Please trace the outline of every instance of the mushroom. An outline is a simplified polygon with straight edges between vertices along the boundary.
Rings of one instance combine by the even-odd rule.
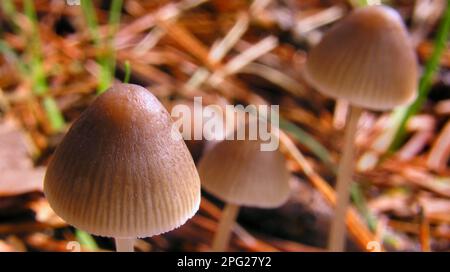
[[[289,195],[289,185],[288,181],[290,176],[285,164],[285,160],[282,154],[278,150],[272,151],[260,151],[262,140],[246,140],[223,140],[212,147],[202,158],[199,163],[198,168],[202,183],[203,188],[209,193],[217,197],[225,202],[225,207],[219,223],[219,226],[214,238],[212,246],[212,251],[225,251],[230,237],[230,231],[236,219],[240,206],[246,206],[262,208],[273,208],[278,207],[285,203]]]
[[[336,212],[333,220],[330,234],[329,247],[330,251],[340,251],[344,250],[345,234],[345,213],[349,200],[349,188],[351,183],[353,168],[354,141],[358,120],[363,108],[373,110],[389,110],[397,106],[412,102],[416,96],[418,71],[418,66],[416,57],[406,29],[400,16],[394,9],[381,5],[361,8],[354,11],[326,33],[321,41],[309,54],[305,69],[305,76],[308,82],[320,92],[335,99],[343,99],[348,101],[350,105],[343,152],[338,170],[337,181],[337,197]]]
[[[143,87],[129,84],[117,84],[96,99],[74,123],[56,150],[47,170],[44,185],[44,192],[51,206],[58,215],[71,225],[96,235],[115,238],[117,251],[133,251],[133,242],[135,238],[152,236],[167,232],[182,225],[197,212],[200,202],[200,180],[191,156],[178,132],[172,131],[172,122],[168,113],[157,99]]]

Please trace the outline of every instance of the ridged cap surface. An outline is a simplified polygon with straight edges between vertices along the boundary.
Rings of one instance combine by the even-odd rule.
[[[309,54],[305,70],[306,79],[319,91],[326,95],[336,99],[344,99],[355,105],[374,110],[388,110],[400,105],[409,103],[416,97],[418,70],[417,59],[406,29],[401,18],[397,12],[391,8],[384,6],[371,6],[358,9],[354,11],[326,33],[321,41]]]
[[[115,237],[147,237],[169,231],[185,223],[198,210],[200,201],[200,181],[193,161],[181,137],[175,139],[171,136],[172,122],[168,113],[156,98],[143,87],[129,84],[118,84],[100,96],[85,111],[73,125],[58,147],[48,167],[45,179],[44,190],[50,204],[57,214],[70,224],[96,235]]]
[[[278,150],[272,151],[260,151],[261,140],[223,140],[217,144],[208,152],[201,159],[198,167],[203,187],[206,191],[227,202],[244,206],[267,208],[272,208],[280,206],[285,203],[289,195],[289,179],[290,175],[286,167],[284,156]]]

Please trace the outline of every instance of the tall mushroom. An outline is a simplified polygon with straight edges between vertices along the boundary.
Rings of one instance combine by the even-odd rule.
[[[148,237],[169,231],[182,225],[198,211],[200,200],[200,181],[193,161],[180,135],[173,137],[172,122],[168,113],[156,98],[143,87],[129,84],[118,84],[100,96],[93,102],[73,125],[58,147],[48,167],[45,179],[44,190],[49,203],[56,213],[71,225],[97,235],[116,238],[117,251],[133,251],[133,242],[136,237]]]
[[[311,50],[306,64],[305,75],[307,80],[320,92],[333,98],[347,100],[350,104],[343,152],[338,170],[337,183],[337,206],[330,233],[329,247],[330,251],[340,251],[344,250],[345,234],[345,213],[349,200],[349,188],[351,183],[353,168],[354,139],[358,120],[363,108],[374,110],[388,110],[400,105],[409,103],[416,97],[418,69],[416,57],[406,29],[400,16],[394,9],[384,6],[370,6],[355,10],[330,30],[316,47]]]
[[[290,176],[285,164],[285,160],[283,156],[278,150],[272,151],[260,151],[262,140],[224,140],[218,143],[202,157],[198,165],[199,172],[202,182],[202,187],[207,191],[225,202],[225,206],[212,246],[212,251],[225,251],[230,237],[230,232],[238,213],[240,206],[246,206],[264,208],[274,208],[282,205],[287,200],[289,193],[289,187],[288,180]]]

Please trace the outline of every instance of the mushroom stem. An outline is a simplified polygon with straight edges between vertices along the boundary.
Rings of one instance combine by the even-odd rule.
[[[220,252],[225,251],[228,245],[231,234],[232,228],[235,222],[240,207],[237,204],[227,203],[223,211],[222,216],[219,223],[218,229],[215,235],[212,245],[212,252]]]
[[[135,239],[133,238],[115,238],[116,250],[118,252],[134,252],[134,245]]]
[[[348,114],[348,109],[349,105],[347,100],[342,99],[338,99],[336,102],[334,111],[333,120],[333,124],[334,128],[339,129],[341,129],[345,127],[347,112]]]
[[[354,157],[354,144],[358,121],[363,109],[350,105],[345,136],[345,140],[343,152],[339,165],[337,177],[336,194],[337,199],[336,202],[335,214],[331,226],[329,241],[328,247],[329,251],[343,251],[345,244],[345,221],[347,208],[349,204],[349,200],[350,188],[352,180]]]

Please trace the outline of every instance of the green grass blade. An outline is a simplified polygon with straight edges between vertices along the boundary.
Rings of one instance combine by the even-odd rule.
[[[17,67],[22,74],[25,74],[26,72],[26,67],[21,60],[17,54],[5,41],[1,40],[0,41],[0,53],[2,53],[6,59],[7,59]]]
[[[35,10],[34,5],[32,0],[25,0],[24,3],[24,10],[25,14],[33,23],[36,22],[37,22],[37,15]],[[34,29],[36,26],[34,23],[33,25]]]
[[[124,66],[125,70],[124,83],[129,83],[131,75],[131,66],[129,61],[127,60],[126,59]]]
[[[88,233],[78,229],[75,229],[75,236],[78,242],[85,248],[91,251],[97,251],[99,248],[94,238]]]
[[[375,231],[377,226],[377,221],[376,217],[372,214],[367,206],[366,200],[362,191],[359,185],[359,184],[353,182],[350,191],[351,189],[351,198],[355,206],[358,211],[364,218],[367,223],[368,226],[371,231]]]
[[[5,0],[1,1],[1,7],[4,13],[9,20],[13,23],[14,31],[16,32],[19,30],[17,25],[14,19],[15,19],[17,14],[17,10],[13,1],[11,0]]]
[[[48,88],[45,71],[44,71],[41,59],[37,56],[30,61],[30,69],[33,85],[33,92],[37,95],[39,96],[44,95],[48,92]]]
[[[362,7],[368,5],[368,1],[366,0],[351,0],[349,1],[352,6],[356,8],[357,7]]]
[[[8,21],[11,23],[13,30],[14,33],[19,33],[20,31],[20,29],[15,19],[17,18],[17,10],[13,1],[11,0],[5,0],[1,1],[1,7],[4,13],[5,17],[7,17]],[[3,32],[3,29],[0,29],[0,32]]]
[[[280,116],[279,122],[280,128],[292,135],[296,140],[307,148],[324,163],[334,172],[336,169],[334,162],[331,159],[331,155],[325,147],[320,143],[312,136],[308,133],[293,123],[285,119]]]
[[[99,80],[99,84],[97,89],[97,93],[100,94],[107,90],[110,86],[114,78],[114,69],[111,67],[114,67],[114,59],[111,57],[105,56],[107,57],[102,57],[98,59],[98,62],[100,66]],[[111,53],[107,54],[107,55],[111,56]]]
[[[18,67],[19,71],[24,78],[30,78],[33,92],[36,95],[43,96],[43,105],[46,115],[49,120],[51,126],[54,131],[59,131],[64,128],[65,122],[61,112],[58,108],[56,103],[52,97],[46,95],[48,91],[48,85],[45,71],[43,67],[41,45],[38,27],[38,21],[36,11],[32,0],[24,0],[24,12],[26,16],[32,24],[32,30],[25,52],[30,59],[26,65],[21,58],[17,54],[7,43],[0,39],[0,52],[3,54]],[[9,1],[2,1],[2,8],[12,21],[17,17],[17,11],[13,3]],[[20,32],[19,27],[14,31]]]
[[[450,4],[447,4],[447,7],[438,29],[436,37],[434,41],[434,49],[430,58],[427,62],[422,76],[419,83],[418,97],[416,99],[411,105],[407,107],[400,108],[393,114],[401,116],[396,126],[397,128],[396,132],[389,149],[387,153],[391,154],[398,150],[403,143],[406,137],[406,125],[409,119],[420,111],[423,105],[426,101],[430,90],[432,86],[433,79],[440,66],[440,59],[446,47],[449,36],[450,28]]]
[[[123,0],[113,0],[111,6],[109,14],[109,24],[110,28],[109,33],[110,38],[112,38],[116,31],[117,31],[120,21],[122,5],[123,5]]]
[[[12,0],[3,0],[2,2],[1,0],[1,5],[2,9],[7,16],[11,17],[15,15],[17,11],[16,10],[15,6]]]
[[[123,5],[123,0],[112,0],[109,16],[109,32],[106,41],[102,41],[99,31],[98,23],[93,4],[88,0],[81,0],[81,7],[88,26],[91,37],[97,47],[97,49],[106,50],[105,54],[101,56],[97,56],[97,61],[100,67],[97,90],[98,95],[109,88],[114,79],[114,74],[116,62],[115,52],[112,43],[114,35],[118,28],[120,21],[122,5]]]
[[[43,100],[43,104],[46,114],[49,119],[50,125],[51,125],[53,130],[57,131],[61,131],[64,127],[65,123],[64,119],[55,101],[52,97],[48,96],[45,96]]]
[[[362,7],[370,5],[377,5],[381,4],[388,5],[392,4],[392,0],[355,0],[349,0],[349,1],[352,6],[356,8],[358,7]]]
[[[107,41],[107,46],[109,49],[109,54],[105,57],[109,58],[105,61],[105,68],[108,72],[108,75],[106,76],[104,86],[100,89],[103,91],[107,89],[110,85],[114,78],[114,74],[116,66],[116,58],[113,41],[114,42],[113,38],[115,34],[119,27],[123,2],[123,0],[113,0],[111,4],[109,15],[109,22],[108,20],[109,28],[109,35]]]
[[[101,40],[98,25],[97,19],[92,1],[90,0],[81,0],[81,7],[83,15],[86,21],[89,32],[91,37],[96,45],[99,46],[101,45]]]
[[[24,12],[25,14],[32,24],[32,33],[26,49],[26,52],[30,58],[28,69],[31,75],[33,92],[37,95],[43,97],[43,106],[51,126],[54,131],[60,131],[64,128],[65,122],[62,114],[53,98],[47,95],[48,91],[48,86],[46,73],[43,66],[41,42],[38,26],[38,19],[34,5],[33,0],[24,0]]]
[[[98,23],[93,4],[91,0],[81,0],[81,7],[83,15],[86,21],[90,36],[98,50],[104,49],[103,46],[99,31]],[[100,67],[99,76],[98,80],[97,93],[100,93],[104,91],[108,88],[111,81],[111,76],[109,70],[108,57],[102,56],[97,56],[97,61]]]
[[[32,31],[31,36],[26,49],[27,53],[31,59],[29,62],[29,67],[31,75],[33,86],[33,90],[35,94],[39,95],[43,95],[47,92],[48,88],[46,80],[46,76],[45,72],[43,68],[41,52],[41,45],[39,33],[38,28],[38,24],[37,15],[34,6],[33,1],[29,0],[24,0],[24,10],[25,14],[32,24]]]

